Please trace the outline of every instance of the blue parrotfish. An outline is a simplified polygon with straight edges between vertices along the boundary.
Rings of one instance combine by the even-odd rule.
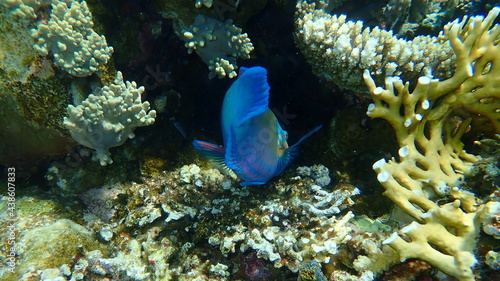
[[[261,67],[246,68],[242,67],[238,78],[229,88],[223,101],[221,123],[222,127],[224,147],[198,140],[193,141],[194,147],[212,163],[221,170],[230,169],[242,180],[241,186],[254,185],[263,185],[272,178],[279,175],[290,163],[298,153],[298,146],[301,142],[321,128],[321,126],[317,127],[303,137],[294,145],[289,147],[287,142],[288,134],[280,125],[275,115],[268,107],[269,93],[270,88],[267,81],[267,72],[265,68]]]

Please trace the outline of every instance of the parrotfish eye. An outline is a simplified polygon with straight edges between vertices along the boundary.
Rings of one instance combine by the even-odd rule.
[[[282,132],[280,135],[281,142],[282,141],[286,141],[288,138],[288,134],[285,130],[285,132]]]

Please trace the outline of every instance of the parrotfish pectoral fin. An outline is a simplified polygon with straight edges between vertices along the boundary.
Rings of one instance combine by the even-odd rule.
[[[236,173],[241,172],[242,170],[238,163],[235,155],[236,153],[237,145],[236,141],[237,139],[235,130],[233,126],[230,126],[229,130],[230,128],[229,138],[226,145],[227,145],[227,152],[225,156],[225,164]]]
[[[253,182],[255,181],[247,181],[245,182],[241,182],[240,185],[242,186],[257,185],[263,185],[267,183],[265,182],[257,181]]]
[[[302,142],[323,127],[320,125],[315,128],[311,131],[305,135],[296,143],[292,146],[287,149],[286,150],[284,154],[279,158],[277,167],[274,176],[276,176],[280,174],[291,162],[299,153],[299,146],[301,142]]]
[[[226,152],[225,149],[217,145],[202,141],[194,140],[192,144],[196,150],[200,152],[211,164],[221,171],[226,172],[230,170],[225,164],[225,156]]]
[[[279,123],[280,122],[275,122],[277,123],[278,143],[280,149],[287,149],[288,147],[287,138],[288,140],[288,133],[284,130],[282,128]]]
[[[242,112],[240,116],[240,120],[236,120],[236,124],[239,125],[254,117],[262,114],[268,110],[268,106],[269,92],[270,88],[267,82],[267,70],[262,67],[253,67],[248,69],[242,68],[243,72],[244,71],[237,81],[239,85],[234,90],[240,91],[238,103],[239,102],[243,105]]]
[[[298,146],[302,142],[313,134],[315,133],[322,128],[322,125],[320,125],[318,126],[305,135],[296,143],[291,147],[290,148]]]

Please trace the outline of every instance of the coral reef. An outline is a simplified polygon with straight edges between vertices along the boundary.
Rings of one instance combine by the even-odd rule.
[[[487,234],[492,236],[497,239],[500,239],[500,202],[492,201],[486,204],[485,208],[479,217],[481,221],[483,231]]]
[[[151,223],[163,215],[167,224],[174,224],[188,218],[195,221],[189,226],[185,226],[186,231],[195,231],[195,237],[207,239],[208,243],[219,248],[223,255],[227,255],[238,250],[242,253],[248,250],[254,250],[258,256],[270,261],[277,267],[286,266],[295,272],[302,262],[315,259],[324,263],[330,260],[329,255],[336,253],[338,245],[350,240],[350,228],[346,225],[353,214],[349,213],[339,218],[334,215],[354,203],[349,198],[358,193],[357,189],[345,186],[330,193],[314,183],[329,183],[328,170],[322,166],[312,167],[316,171],[315,182],[307,176],[296,176],[290,184],[281,183],[278,187],[278,195],[267,199],[247,215],[237,212],[243,208],[257,204],[256,198],[250,197],[246,188],[235,189],[230,181],[214,169],[203,170],[195,165],[183,166],[179,171],[179,183],[171,183],[166,191],[148,188],[148,197],[140,200],[150,203],[141,207],[128,207],[131,211],[126,220],[126,225],[143,225]],[[302,222],[290,220],[300,214],[307,217],[311,227],[301,226]],[[215,217],[217,221],[226,221],[223,225],[210,223]],[[143,190],[145,186],[135,185],[131,190]],[[176,200],[180,193],[185,194],[182,201]],[[311,168],[303,167],[299,173],[303,173]],[[204,190],[207,194],[201,193],[195,189]],[[196,198],[187,194],[197,194]],[[222,186],[223,190],[218,190],[218,186]],[[133,191],[140,194],[144,191]],[[230,219],[222,219],[229,215]],[[157,191],[161,194],[154,195]]]
[[[411,258],[418,258],[461,280],[474,280],[474,275],[471,268],[476,262],[473,252],[480,229],[479,217],[488,209],[497,209],[491,206],[496,202],[482,203],[470,192],[457,187],[480,156],[467,153],[461,140],[472,119],[480,119],[479,129],[490,126],[494,128],[497,133],[500,129],[500,96],[498,75],[500,71],[498,59],[499,50],[496,41],[500,32],[498,25],[492,25],[500,10],[494,7],[485,18],[478,16],[452,22],[446,26],[440,37],[448,39],[457,59],[455,73],[450,79],[442,81],[424,76],[420,78],[414,90],[410,93],[408,81],[405,85],[398,76],[386,78],[385,88],[377,87],[368,69],[363,75],[374,102],[369,106],[367,114],[373,118],[383,118],[389,122],[394,129],[400,147],[398,161],[394,158],[387,162],[383,158],[372,166],[378,174],[377,178],[385,189],[384,194],[397,204],[404,212],[410,215],[416,220],[401,230],[404,239],[396,233],[384,242],[398,251],[402,261]],[[452,202],[440,205],[434,199],[445,196],[451,197]],[[455,118],[460,118],[458,123],[451,121]]]
[[[10,118],[0,118],[0,135],[2,139],[0,148],[3,152],[0,156],[0,164],[9,165],[29,166],[39,161],[65,155],[74,144],[70,137],[63,134],[61,124],[54,119],[57,115],[62,119],[65,107],[70,99],[62,79],[53,76],[49,79],[39,79],[35,77],[28,79],[27,83],[16,82],[6,83],[0,82],[0,101],[2,105],[0,113]],[[45,106],[51,103],[51,107]]]
[[[419,260],[409,260],[405,262],[400,264],[393,267],[384,274],[379,280],[386,281],[398,281],[419,280],[428,278],[431,274],[430,274],[433,269],[429,264],[423,261]]]
[[[0,12],[2,16],[0,23],[0,73],[3,82],[21,81],[25,82],[31,75],[44,73],[42,77],[52,76],[54,71],[38,58],[37,52],[33,49],[34,40],[30,35],[30,24],[19,17],[10,13],[6,7],[0,4]]]
[[[38,243],[48,245],[52,238],[61,242],[59,252],[65,250],[60,260],[52,260],[49,265],[20,260],[19,273],[25,281],[31,276],[55,276],[78,280],[83,276],[100,279],[109,276],[120,276],[129,280],[176,278],[188,270],[190,276],[205,276],[229,281],[234,268],[235,253],[252,253],[244,261],[243,274],[253,279],[275,276],[274,267],[282,267],[297,271],[300,265],[309,261],[328,263],[333,260],[338,250],[351,239],[352,230],[349,220],[355,216],[350,212],[338,214],[344,209],[352,205],[350,197],[358,193],[354,187],[340,186],[332,190],[328,187],[315,184],[330,184],[328,169],[321,165],[303,167],[284,181],[280,181],[270,186],[272,192],[266,192],[266,196],[241,187],[231,178],[223,175],[217,170],[201,168],[197,165],[191,164],[153,178],[143,178],[144,183],[118,184],[88,191],[80,196],[89,212],[82,217],[88,230],[70,221],[65,220],[24,231],[23,245]],[[97,244],[92,232],[106,242],[109,250]],[[37,247],[31,247],[29,254],[25,248],[20,249],[27,257],[36,252]],[[70,240],[81,236],[83,242],[75,243]],[[35,240],[31,238],[37,236],[46,238]],[[194,242],[204,246],[194,248]],[[75,252],[64,245],[80,250]],[[213,254],[207,255],[203,247]],[[48,235],[38,235],[49,232],[54,234]],[[72,233],[71,238],[64,233]],[[30,259],[39,262],[44,260]],[[50,256],[51,251],[44,254]]]
[[[456,9],[460,11],[460,7],[464,8],[462,4],[468,1],[436,1],[414,0],[390,0],[382,9],[381,17],[379,20],[379,24],[389,30],[393,30],[397,37],[411,37],[416,33],[423,29],[429,32],[439,32],[443,24],[450,20],[455,13]]]
[[[105,64],[110,58],[113,51],[112,47],[108,46],[104,35],[99,36],[92,28],[94,24],[92,20],[91,14],[85,1],[81,2],[68,0],[53,0],[50,18],[47,22],[39,22],[37,28],[32,30],[32,36],[37,39],[35,48],[41,55],[45,56],[52,53],[55,64],[74,76],[82,77],[90,75],[98,70],[101,65]]]
[[[500,257],[498,252],[493,251],[489,251],[486,255],[486,262],[491,268],[495,270],[499,270],[500,268]]]
[[[29,166],[44,160],[59,157],[67,152],[68,147],[72,147],[74,144],[69,136],[64,135],[64,131],[58,118],[62,119],[66,106],[70,100],[70,96],[67,90],[68,79],[57,75],[50,61],[38,56],[33,47],[34,41],[30,34],[30,22],[10,13],[9,9],[0,4],[0,114],[6,118],[0,118],[0,152],[0,163],[5,165]]]
[[[69,130],[73,138],[81,144],[96,150],[96,155],[101,165],[105,165],[113,163],[108,150],[111,147],[122,145],[127,139],[136,136],[132,133],[136,127],[152,125],[155,120],[156,114],[156,110],[150,110],[149,102],[142,102],[141,98],[144,91],[144,87],[137,88],[136,82],[123,81],[123,75],[119,71],[113,84],[107,86],[103,86],[98,93],[91,94],[80,104],[76,106],[69,105],[67,109],[69,117],[65,117],[62,124]]]
[[[41,7],[50,5],[51,0],[5,0],[2,4],[6,5],[12,8],[11,13],[16,16],[29,20],[36,18],[36,13]]]
[[[103,249],[92,233],[82,226],[77,224],[70,220],[65,219],[61,219],[52,224],[34,229],[26,233],[19,243],[18,250],[22,255],[22,259],[18,262],[22,265],[19,270],[23,271],[30,266],[41,269],[57,267],[63,264],[71,262],[73,257],[83,252],[98,249]],[[46,239],[39,239],[44,236]]]
[[[250,17],[264,8],[267,0],[262,0],[245,3],[240,1],[226,0],[211,1],[211,0],[195,1],[195,5],[191,6],[185,4],[185,1],[179,0],[172,1],[154,1],[162,17],[174,20],[174,30],[178,37],[184,41],[189,54],[196,52],[209,69],[209,78],[217,77],[222,78],[226,77],[233,78],[237,76],[237,59],[250,59],[250,53],[254,48],[247,33],[242,33],[241,26],[246,24]]]
[[[308,262],[300,266],[299,271],[299,277],[296,279],[299,281],[327,281],[326,277],[322,273],[320,264],[316,261],[315,260]]]
[[[237,69],[236,58],[240,57],[246,59],[250,58],[249,53],[253,50],[253,46],[246,33],[241,33],[241,29],[232,24],[232,20],[226,20],[225,22],[199,14],[195,18],[194,22],[190,25],[188,29],[182,30],[182,36],[189,53],[195,51],[208,66],[210,71],[209,78],[215,77],[222,78],[226,77],[233,78],[237,76],[236,69]]]
[[[388,246],[382,244],[381,238],[385,236],[378,234],[377,236],[377,232],[371,232],[372,238],[368,231],[366,234],[360,237],[358,235],[357,239],[363,239],[360,241],[356,241],[361,249],[363,249],[365,253],[364,255],[358,255],[352,263],[352,267],[356,269],[358,272],[362,272],[366,274],[370,271],[374,276],[378,276],[385,272],[397,263],[399,258],[398,253]]]
[[[0,238],[0,280],[337,280],[498,280],[500,224],[500,110],[499,25],[494,1],[342,0],[295,2],[280,0],[155,0],[151,1],[53,0],[4,0],[0,5],[0,170],[4,171],[0,189],[9,191],[0,197],[0,228],[8,230]],[[331,123],[318,133],[318,138],[303,146],[296,163],[262,186],[241,186],[238,177],[211,168],[194,150],[190,141],[200,138],[220,143],[220,103],[229,79],[207,79],[206,64],[211,77],[235,77],[244,60],[247,67],[260,65],[269,69],[269,81],[275,92],[269,100],[270,108],[293,140],[313,125]],[[442,30],[441,22],[465,13],[471,16],[448,24],[439,36],[416,36]],[[490,10],[489,16],[474,16]],[[355,96],[345,89],[360,91]]]
[[[367,69],[378,83],[383,82],[385,77],[397,75],[406,80],[411,80],[423,75],[433,76],[439,78],[447,78],[451,76],[454,65],[453,51],[446,41],[441,38],[426,36],[419,36],[411,40],[397,39],[391,31],[382,30],[377,27],[371,29],[363,26],[363,21],[348,21],[345,15],[330,15],[321,9],[317,9],[316,4],[303,1],[297,4],[296,21],[296,43],[312,67],[316,75],[341,87],[355,91],[362,92],[366,89],[362,79],[362,73]]]
[[[13,202],[5,199],[0,200],[0,228],[10,232],[10,237],[15,239],[8,244],[7,235],[3,235],[0,240],[3,245],[10,245],[10,247],[1,247],[0,252],[1,261],[5,264],[8,256],[15,256],[14,270],[10,271],[4,266],[0,269],[0,279],[5,280],[18,280],[24,269],[36,267],[46,268],[71,259],[70,255],[72,251],[78,252],[78,245],[85,245],[89,249],[95,247],[104,250],[104,248],[99,248],[99,243],[95,240],[94,235],[84,228],[73,223],[69,220],[78,219],[82,211],[81,205],[74,201],[43,193],[35,187],[27,187],[25,191],[30,190],[30,195],[18,196],[15,202],[15,208],[8,204]],[[62,255],[55,257],[50,254],[57,250]],[[76,242],[77,237],[84,238],[81,242]],[[57,238],[64,238],[68,243],[62,242]],[[14,221],[11,213],[13,209],[15,217]],[[54,236],[44,236],[50,233]],[[54,251],[47,251],[48,247]]]

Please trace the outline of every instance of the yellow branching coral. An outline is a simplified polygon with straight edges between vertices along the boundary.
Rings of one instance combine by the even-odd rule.
[[[399,77],[386,78],[385,88],[377,87],[368,70],[363,75],[373,100],[366,113],[373,118],[384,118],[391,124],[396,133],[397,140],[400,146],[398,159],[393,158],[387,162],[383,159],[376,162],[373,167],[378,175],[378,179],[385,190],[384,194],[392,200],[405,212],[413,217],[417,221],[402,229],[402,237],[395,234],[385,241],[398,252],[401,259],[418,258],[428,262],[444,272],[461,280],[475,280],[471,267],[477,262],[472,252],[480,229],[479,216],[485,205],[480,203],[471,192],[464,191],[457,187],[464,175],[480,157],[465,152],[461,138],[473,121],[481,120],[472,124],[485,124],[500,133],[500,27],[492,24],[500,11],[498,7],[491,10],[486,17],[479,16],[453,21],[446,25],[440,37],[448,40],[456,56],[456,70],[452,77],[443,81],[424,76],[419,79],[415,89],[410,93],[409,82],[403,83]],[[434,200],[446,194],[455,201],[439,206]]]

